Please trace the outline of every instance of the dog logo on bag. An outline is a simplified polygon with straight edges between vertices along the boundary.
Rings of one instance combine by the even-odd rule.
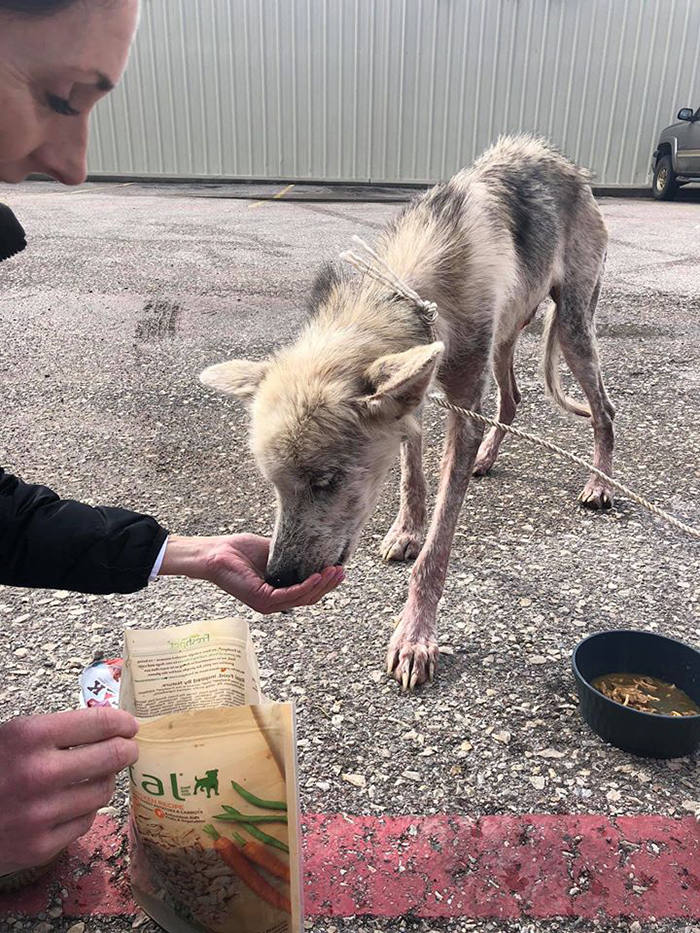
[[[219,796],[218,769],[207,771],[203,778],[195,777],[195,781],[194,796],[199,790],[206,791],[207,799],[209,799],[213,790],[215,796]]]
[[[180,802],[196,795],[201,791],[206,793],[206,798],[210,799],[213,793],[215,797],[219,797],[219,769],[207,770],[202,778],[195,776],[190,780],[183,782],[183,772],[169,774],[167,781],[157,775],[144,773],[138,775],[135,769],[132,765],[129,769],[131,781],[133,785],[152,797],[171,797],[176,801]]]

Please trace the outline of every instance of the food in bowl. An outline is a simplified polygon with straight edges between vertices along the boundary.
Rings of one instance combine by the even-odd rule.
[[[675,685],[650,675],[619,672],[600,676],[591,681],[592,686],[606,697],[622,705],[641,712],[676,717],[700,715],[700,707],[682,690]]]

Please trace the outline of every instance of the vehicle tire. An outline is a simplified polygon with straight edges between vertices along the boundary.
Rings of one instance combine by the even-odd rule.
[[[675,196],[679,187],[672,165],[671,155],[664,155],[658,159],[654,171],[652,187],[652,192],[655,199],[662,200],[672,200]]]

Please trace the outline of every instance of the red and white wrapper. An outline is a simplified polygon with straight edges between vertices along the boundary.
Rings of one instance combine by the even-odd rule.
[[[80,702],[81,708],[99,707],[108,707],[119,708],[119,695],[123,661],[120,657],[95,662],[83,670],[79,678],[80,690]]]

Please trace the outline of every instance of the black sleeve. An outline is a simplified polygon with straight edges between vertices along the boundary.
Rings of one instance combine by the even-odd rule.
[[[134,592],[145,587],[167,533],[153,518],[119,508],[93,507],[70,500],[63,500],[45,486],[28,484],[0,469],[0,584],[25,587],[50,588],[97,594]]]

